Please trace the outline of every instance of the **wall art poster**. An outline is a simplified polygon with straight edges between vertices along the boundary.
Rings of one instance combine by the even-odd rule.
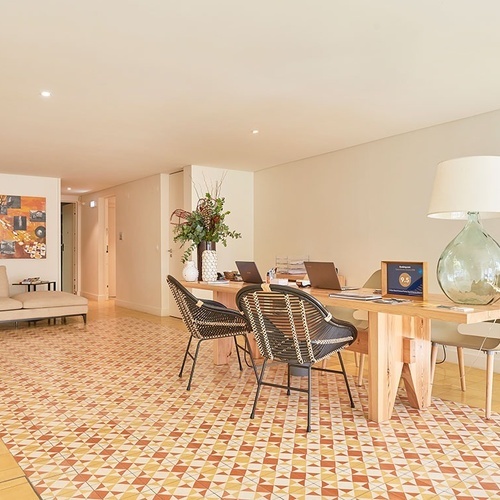
[[[5,195],[0,195],[0,259],[41,259],[46,258],[46,198],[40,197]]]

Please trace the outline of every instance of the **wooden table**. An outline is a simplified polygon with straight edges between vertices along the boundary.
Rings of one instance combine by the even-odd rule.
[[[459,323],[476,323],[500,318],[500,304],[487,306],[474,306],[473,312],[463,312],[437,308],[438,305],[454,305],[442,295],[430,295],[426,302],[411,302],[394,305],[365,301],[347,299],[329,296],[330,290],[306,288],[305,290],[327,306],[339,306],[368,311],[369,333],[361,333],[349,349],[368,355],[369,363],[368,394],[368,418],[375,422],[383,422],[391,418],[400,380],[403,379],[410,405],[421,410],[431,403],[430,365],[431,337],[431,319]],[[238,283],[220,284],[193,283],[183,282],[187,288],[212,290],[214,299],[230,307],[235,308],[235,295],[244,284]],[[216,364],[226,364],[233,344],[231,339],[221,339],[217,343],[214,353]]]

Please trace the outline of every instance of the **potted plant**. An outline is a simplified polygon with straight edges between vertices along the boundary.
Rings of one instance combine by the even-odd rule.
[[[241,238],[241,234],[228,228],[224,218],[231,213],[224,209],[225,198],[220,196],[220,183],[218,183],[214,193],[206,192],[204,196],[199,199],[196,209],[191,212],[178,209],[173,212],[170,221],[175,224],[174,233],[174,242],[181,242],[181,246],[188,245],[183,254],[181,262],[185,263],[190,260],[194,249],[198,247],[198,272],[202,272],[201,258],[204,250],[215,251],[215,244],[219,242],[226,246],[229,238]],[[177,221],[172,219],[176,217]]]

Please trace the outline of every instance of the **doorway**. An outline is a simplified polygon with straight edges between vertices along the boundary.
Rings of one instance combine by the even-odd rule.
[[[78,294],[78,235],[78,222],[77,218],[78,214],[78,207],[77,203],[67,202],[69,203],[61,203],[61,277],[60,290],[74,294]]]

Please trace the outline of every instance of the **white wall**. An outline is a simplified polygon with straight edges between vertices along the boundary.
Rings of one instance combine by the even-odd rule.
[[[39,276],[44,279],[54,281],[60,286],[60,183],[60,179],[56,178],[0,174],[0,194],[40,197],[46,197],[46,232],[47,254],[45,259],[0,259],[0,265],[6,266],[9,279],[11,283],[26,277]],[[24,289],[18,286],[10,286],[10,293],[21,293]]]
[[[193,165],[184,168],[185,198],[185,210],[192,210],[197,207],[198,195],[203,196],[211,186],[215,186],[215,181],[222,180],[221,196],[225,198],[224,208],[232,212],[224,219],[230,229],[242,233],[242,239],[228,239],[226,248],[221,243],[217,243],[218,272],[236,270],[235,260],[254,260],[254,221],[253,217],[254,207],[254,173],[198,166]]]
[[[169,179],[167,174],[159,174],[81,197],[82,280],[81,294],[94,300],[103,300],[106,295],[104,275],[104,198],[111,196],[116,196],[116,305],[163,316],[168,314],[168,289],[165,279],[169,272],[168,232],[171,228],[168,210],[168,195]],[[230,228],[242,233],[243,239],[229,239],[227,248],[218,243],[217,250],[220,271],[235,269],[234,261],[238,259],[253,259],[254,234],[253,219],[253,173],[194,166],[185,167],[184,177],[185,187],[185,208],[190,211],[198,201],[195,186],[203,191],[205,180],[219,180],[225,175],[221,194],[226,198],[225,208],[232,213],[226,218]],[[97,208],[90,208],[89,200],[97,200]]]
[[[271,168],[255,173],[255,254],[258,265],[262,268],[269,266],[277,255],[309,255],[311,260],[333,260],[350,285],[361,285],[384,260],[428,261],[429,265],[429,292],[440,292],[435,273],[438,258],[446,246],[464,226],[464,221],[431,219],[426,216],[431,194],[435,170],[438,163],[451,158],[476,155],[500,155],[500,111],[489,113],[416,131],[332,153]],[[483,226],[496,240],[500,242],[500,219],[485,220]],[[449,358],[455,357],[451,349]],[[497,372],[500,366],[497,359]]]
[[[490,113],[397,136],[340,151],[271,168],[255,173],[255,254],[259,265],[268,266],[277,255],[309,255],[312,260],[334,260],[349,284],[360,285],[383,260],[404,260],[427,261],[429,265],[429,288],[431,292],[440,292],[434,273],[440,253],[463,226],[463,222],[426,218],[436,166],[439,162],[450,158],[473,155],[500,155],[500,142],[497,137],[500,126],[500,111]],[[484,227],[500,242],[500,219],[485,220]]]
[[[168,175],[160,174],[82,196],[82,295],[101,301],[106,295],[104,271],[104,244],[105,240],[104,199],[110,196],[116,196],[116,305],[161,316],[168,314],[166,296],[167,292],[166,275],[168,223],[169,215],[165,210],[165,200],[168,195]],[[97,199],[97,207],[91,209],[88,202]]]
[[[61,203],[78,203],[79,201],[79,195],[68,194],[66,193],[61,193],[61,200],[60,198]]]
[[[103,215],[99,218],[99,213],[104,211],[104,204],[101,199],[95,208],[89,207],[89,200],[96,199],[93,195],[81,196],[80,211],[80,262],[81,268],[80,289],[81,295],[94,300],[100,300],[104,298],[104,291],[100,283],[100,277],[103,267],[100,263],[103,258],[103,244],[101,241],[104,237],[103,232]]]

